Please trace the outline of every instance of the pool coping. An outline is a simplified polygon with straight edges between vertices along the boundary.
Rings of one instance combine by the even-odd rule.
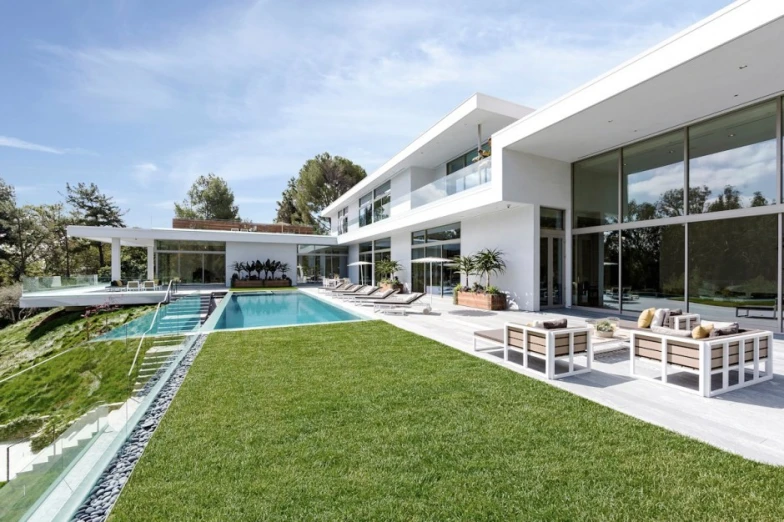
[[[208,319],[197,332],[206,335],[216,332],[230,332],[254,330],[263,330],[277,328],[286,328],[304,326],[353,323],[367,321],[375,318],[364,311],[350,308],[343,303],[328,300],[321,296],[316,295],[296,289],[291,291],[275,291],[273,292],[261,290],[258,292],[246,292],[236,293],[236,295],[270,295],[293,294],[299,293],[333,306],[361,318],[340,321],[318,322],[303,323],[283,325],[255,326],[236,328],[216,329],[215,327],[225,308],[228,304],[235,292],[229,291],[223,298],[221,302],[212,313]]]

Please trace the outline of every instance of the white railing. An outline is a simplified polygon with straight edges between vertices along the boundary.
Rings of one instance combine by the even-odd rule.
[[[147,334],[151,332],[156,327],[157,321],[162,305],[168,303],[170,297],[172,285],[175,280],[170,280],[166,293],[162,301],[159,302],[149,328],[142,335],[136,350],[133,361],[128,373],[129,378],[131,376]]]
[[[492,166],[491,157],[485,159],[472,164],[458,171],[417,189],[411,192],[411,209],[416,208],[488,183],[492,180]]]

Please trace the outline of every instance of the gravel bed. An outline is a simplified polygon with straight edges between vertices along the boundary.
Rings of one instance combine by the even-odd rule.
[[[101,476],[84,502],[77,511],[72,520],[76,522],[97,522],[106,520],[136,464],[141,457],[146,446],[174,398],[196,356],[198,355],[207,336],[202,334],[181,361],[159,393],[146,413],[141,419],[126,442]]]

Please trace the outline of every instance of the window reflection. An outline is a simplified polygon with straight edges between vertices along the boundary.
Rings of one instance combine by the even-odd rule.
[[[622,310],[638,312],[650,308],[685,309],[684,297],[685,239],[684,225],[641,228],[622,231]]]
[[[683,131],[678,131],[632,145],[623,149],[623,222],[630,222],[683,215],[684,164],[683,159]]]
[[[580,306],[599,307],[619,309],[620,295],[618,284],[619,279],[618,244],[618,231],[600,233],[576,235],[574,239],[574,273],[573,304]]]
[[[578,162],[574,164],[574,179],[573,184],[575,227],[587,227],[618,223],[618,170],[619,150],[609,153]]]
[[[767,205],[776,203],[776,102],[772,101],[767,103],[729,114],[689,128],[689,213],[712,212]]]

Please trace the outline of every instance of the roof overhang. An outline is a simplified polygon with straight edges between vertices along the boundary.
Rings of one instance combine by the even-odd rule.
[[[431,169],[477,146],[479,139],[476,126],[482,124],[482,140],[486,140],[493,134],[530,113],[533,109],[483,94],[476,93],[417,138],[408,146],[336,200],[322,211],[322,215],[334,214],[349,201],[389,179],[406,168],[419,167]]]
[[[107,243],[111,243],[113,239],[119,238],[121,245],[145,247],[154,246],[156,240],[212,241],[246,243],[291,244],[337,245],[336,237],[323,235],[265,233],[252,232],[162,228],[143,229],[139,228],[125,228],[80,226],[72,225],[67,228],[69,237],[77,237]]]
[[[784,54],[784,1],[744,0],[736,2],[602,76],[511,125],[494,136],[494,146],[570,162],[653,135],[784,92],[784,70],[781,66],[781,58]]]

